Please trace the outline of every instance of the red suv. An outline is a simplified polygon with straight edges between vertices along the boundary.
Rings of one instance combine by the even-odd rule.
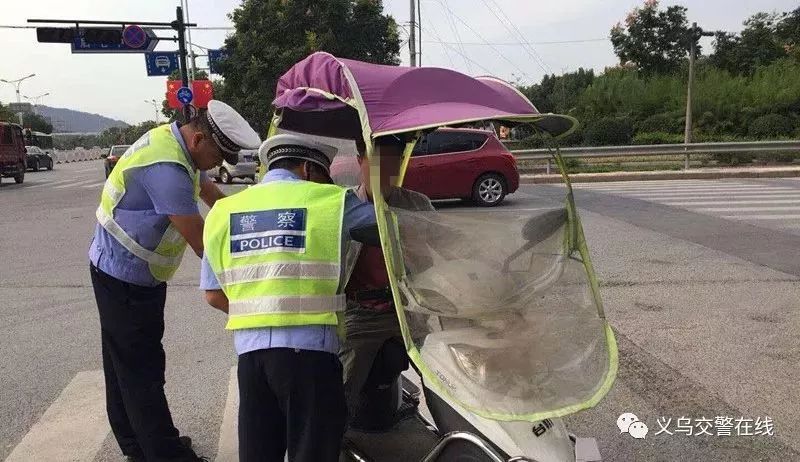
[[[403,187],[423,193],[433,200],[457,198],[471,199],[480,206],[494,206],[500,204],[507,194],[515,192],[519,185],[519,174],[514,156],[510,153],[491,131],[471,129],[460,129],[442,128],[428,134],[418,141],[412,153]]]
[[[5,177],[13,177],[16,183],[23,183],[25,174],[27,158],[22,129],[19,125],[5,122],[0,122],[0,178]]]

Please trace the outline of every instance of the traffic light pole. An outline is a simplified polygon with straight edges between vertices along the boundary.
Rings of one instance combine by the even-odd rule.
[[[74,25],[74,35],[78,32],[82,24],[97,25],[112,25],[124,28],[129,25],[151,26],[175,29],[179,38],[172,38],[154,37],[158,40],[170,40],[178,42],[179,52],[179,61],[182,79],[182,86],[188,87],[187,51],[186,42],[186,28],[198,24],[184,22],[183,11],[181,7],[176,7],[176,20],[171,22],[124,21],[61,19],[54,20],[46,19],[29,19],[27,23],[38,23],[69,24]],[[41,29],[48,29],[47,32],[66,32],[62,36],[56,37],[38,38],[39,42],[50,43],[72,43],[75,37],[69,28],[37,28],[37,35]],[[183,106],[183,112],[186,122],[191,118],[191,108],[188,104]]]
[[[186,26],[184,22],[182,9],[179,5],[176,9],[176,20],[173,24],[173,28],[176,29],[178,34],[179,58],[181,73],[182,86],[188,88],[188,80],[187,57],[185,36]],[[187,122],[191,119],[191,109],[188,104],[183,106],[184,121]]]

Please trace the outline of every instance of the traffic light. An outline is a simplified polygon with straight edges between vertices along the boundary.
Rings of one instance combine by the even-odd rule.
[[[92,44],[113,45],[120,44],[122,41],[122,28],[86,28],[81,30],[81,34],[83,38],[84,42]]]
[[[74,28],[36,27],[37,37],[37,41],[43,43],[72,43],[76,35],[76,29]]]

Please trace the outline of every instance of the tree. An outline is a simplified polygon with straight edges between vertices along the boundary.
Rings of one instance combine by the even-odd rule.
[[[45,133],[52,133],[53,127],[51,123],[41,116],[33,113],[23,113],[23,127],[29,128],[34,131],[37,131]]]
[[[323,50],[340,57],[394,65],[399,63],[400,42],[396,24],[393,18],[382,13],[383,6],[380,0],[250,0],[242,3],[230,16],[235,26],[235,32],[224,41],[229,57],[219,65],[225,80],[223,92],[225,100],[235,108],[260,132],[265,133],[271,116],[271,107],[278,78],[294,64],[312,52]]]
[[[649,75],[668,73],[678,70],[681,63],[685,58],[692,39],[689,32],[686,14],[687,9],[682,6],[672,6],[660,11],[658,0],[647,0],[643,7],[632,10],[626,18],[624,27],[619,23],[611,29],[610,36],[615,53],[620,59],[621,65],[631,61],[642,71]],[[698,45],[697,54],[701,53]]]
[[[0,121],[12,121],[16,120],[14,114],[5,106],[1,103],[0,104]]]
[[[535,84],[528,87],[519,87],[520,91],[543,113],[549,112],[568,113],[573,110],[582,91],[592,83],[595,77],[593,69],[586,70],[580,67],[576,72],[568,73],[561,75],[545,75],[540,84]]]
[[[759,68],[770,64],[789,55],[800,60],[800,7],[792,12],[779,14],[760,12],[750,17],[743,23],[745,27],[740,34],[717,33],[714,44],[715,52],[708,58],[711,63],[734,74],[751,75]]]

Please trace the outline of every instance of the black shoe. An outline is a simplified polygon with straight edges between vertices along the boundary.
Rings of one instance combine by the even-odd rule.
[[[187,436],[180,436],[179,439],[180,443],[188,449],[189,449],[192,454],[195,452],[191,451],[192,445],[192,439]],[[146,462],[145,456],[126,456],[126,462]],[[207,462],[207,459],[200,457],[195,455],[196,459],[187,459],[187,462],[191,461],[194,462]]]

